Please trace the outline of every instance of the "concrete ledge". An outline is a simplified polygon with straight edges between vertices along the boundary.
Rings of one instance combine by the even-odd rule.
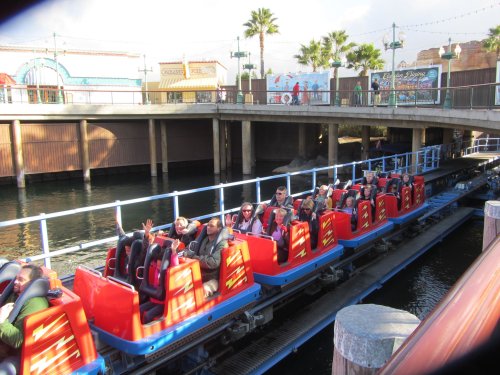
[[[378,369],[382,367],[403,342],[414,330],[419,325],[420,321],[416,316],[405,311],[379,305],[370,304],[349,306],[339,311],[336,317],[334,332],[335,355],[339,354],[342,358],[334,359],[334,364],[346,360],[356,367]]]

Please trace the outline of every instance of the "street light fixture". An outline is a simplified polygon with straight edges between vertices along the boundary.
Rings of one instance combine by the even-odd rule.
[[[336,56],[337,60],[330,59],[329,62],[331,67],[335,69],[336,88],[335,101],[335,106],[340,106],[339,84],[339,77],[338,68],[339,68],[346,65],[347,59],[344,55],[340,56],[340,59],[338,55]]]
[[[391,107],[397,107],[397,104],[395,88],[395,50],[399,48],[403,48],[406,36],[402,31],[398,35],[398,40],[396,40],[396,31],[395,33],[396,25],[394,22],[392,25],[393,32],[392,39],[391,43],[389,37],[386,33],[383,38],[383,42],[386,52],[388,49],[392,49],[392,65],[391,84],[391,88],[388,105]]]
[[[252,79],[251,74],[252,76],[252,70],[257,68],[258,67],[254,64],[251,64],[250,58],[251,54],[249,52],[248,55],[248,64],[244,64],[243,67],[243,69],[245,69],[249,70],[249,92],[251,95],[251,89],[252,91],[251,85]]]
[[[243,58],[247,56],[247,52],[240,51],[239,40],[239,35],[237,38],[237,44],[238,48],[237,52],[231,52],[230,55],[231,58],[237,58],[238,60],[238,86],[237,99],[237,103],[239,104],[243,103],[243,95],[241,89],[241,84],[240,63],[240,58]]]
[[[449,38],[448,52],[445,52],[444,48],[441,46],[439,50],[439,55],[441,59],[448,60],[447,83],[446,90],[446,94],[443,106],[444,109],[451,109],[451,98],[450,91],[451,65],[451,59],[459,59],[460,54],[461,52],[461,48],[457,42],[454,52],[452,52],[451,47],[451,38]]]

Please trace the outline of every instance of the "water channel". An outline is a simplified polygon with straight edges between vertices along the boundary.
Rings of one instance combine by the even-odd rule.
[[[210,168],[197,167],[172,170],[168,177],[151,178],[145,173],[119,174],[93,177],[91,184],[84,184],[79,180],[61,180],[28,184],[24,191],[20,191],[13,185],[0,186],[0,221],[110,202],[153,195],[240,180],[242,175],[234,173],[216,179],[210,172]],[[437,246],[390,281],[380,290],[372,294],[363,302],[380,304],[406,310],[423,320],[481,251],[483,220],[474,219],[465,224],[461,230],[454,233],[444,242]],[[114,211],[110,209],[49,221],[50,246],[52,250],[73,245],[84,239],[96,239],[114,235]],[[267,373],[272,374],[286,373],[291,374],[330,374],[333,350],[333,325],[323,331]],[[11,258],[24,257],[40,253],[40,240],[38,222],[13,227],[0,231],[1,256]],[[172,222],[173,209],[171,203],[162,201],[126,207],[122,210],[123,226],[128,232],[139,228],[146,218],[152,218],[157,225]],[[72,273],[76,265],[84,263],[89,266],[103,266],[106,246],[64,256],[55,259],[51,266],[62,276]],[[217,210],[216,198],[213,193],[202,193],[187,201],[183,201],[180,207],[181,214],[188,217],[197,214],[201,208],[205,213]],[[244,200],[254,200],[256,191],[244,191],[239,188],[225,192],[226,207],[236,207]],[[262,198],[268,200],[276,186],[285,184],[285,179],[262,185]],[[264,164],[258,167],[254,176],[268,176],[276,165]],[[311,187],[311,180],[293,180],[292,191]],[[319,175],[318,182],[326,182],[326,176]]]

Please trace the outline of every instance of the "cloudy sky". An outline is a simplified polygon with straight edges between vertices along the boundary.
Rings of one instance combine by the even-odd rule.
[[[485,39],[489,29],[500,23],[500,1],[482,0],[358,0],[354,1],[322,0],[299,1],[295,0],[248,0],[244,1],[228,0],[198,0],[178,1],[156,0],[47,0],[0,23],[0,44],[51,47],[53,43],[52,33],[58,33],[58,46],[67,49],[84,49],[134,52],[146,55],[148,65],[152,66],[154,74],[158,74],[158,62],[179,61],[185,55],[188,60],[218,60],[229,69],[229,83],[237,70],[237,59],[230,59],[230,52],[237,50],[237,37],[240,36],[240,49],[251,53],[251,63],[259,64],[259,38],[243,39],[244,23],[249,19],[251,11],[262,7],[269,8],[275,16],[280,29],[280,34],[265,37],[265,65],[276,73],[285,72],[311,71],[311,68],[298,65],[292,55],[299,53],[300,46],[336,30],[345,29],[352,41],[359,43],[372,43],[382,50],[386,65],[390,69],[391,51],[383,51],[382,37],[387,33],[393,34],[391,26],[394,21],[398,27],[397,32],[404,31],[406,35],[406,47],[396,51],[396,61],[413,62],[419,50],[446,45],[449,37],[455,42]],[[353,75],[352,71],[346,72],[342,75]]]

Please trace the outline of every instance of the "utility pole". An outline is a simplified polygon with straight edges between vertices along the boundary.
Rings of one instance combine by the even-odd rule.
[[[243,95],[241,89],[241,82],[240,63],[240,59],[247,56],[247,52],[240,51],[239,40],[239,35],[237,38],[237,43],[238,51],[234,53],[232,52],[230,53],[230,57],[232,58],[236,57],[238,60],[238,83],[237,102],[239,104],[243,103]]]
[[[145,89],[146,93],[145,92],[146,103],[144,104],[150,104],[149,97],[148,87],[147,74],[149,72],[153,72],[152,67],[149,68],[151,69],[147,69],[146,62],[146,56],[145,54],[143,55],[144,59],[144,68],[141,70],[139,67],[138,71],[144,73]]]
[[[57,35],[54,31],[53,35],[54,43],[54,58],[56,66],[56,71],[57,89],[56,102],[60,104],[60,103],[64,103],[63,102],[62,92],[61,94],[59,79],[60,81],[59,72],[59,66],[57,57],[60,54],[57,49],[57,41],[56,39]],[[64,51],[63,54],[65,53]]]
[[[39,62],[36,56],[36,51],[37,50],[33,49],[33,78],[36,82],[36,89],[37,103],[40,104],[40,99],[39,80]]]

